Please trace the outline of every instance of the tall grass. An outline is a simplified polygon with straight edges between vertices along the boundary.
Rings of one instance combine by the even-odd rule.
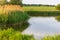
[[[29,19],[29,16],[27,14],[20,11],[10,11],[10,12],[8,12],[8,14],[5,13],[3,14],[2,13],[0,14],[0,26],[3,29],[9,28],[11,27],[18,30],[18,29],[20,30],[21,29],[21,27],[24,28],[25,25],[24,24],[25,23],[27,26],[28,24],[26,24],[27,20]],[[1,26],[1,25],[3,25]],[[4,26],[2,27],[2,26]],[[23,25],[24,25],[24,26]],[[23,26],[23,27],[22,26]]]
[[[10,28],[6,30],[4,29],[5,30],[0,30],[0,40],[34,40],[34,37],[31,35],[22,34],[18,31],[13,30],[15,29]]]
[[[47,36],[41,39],[44,40],[60,40],[60,35],[59,34],[57,35],[51,36]]]
[[[8,24],[20,23],[21,23],[27,20],[29,17],[27,14],[19,11],[11,11],[10,13],[9,11],[8,18]]]

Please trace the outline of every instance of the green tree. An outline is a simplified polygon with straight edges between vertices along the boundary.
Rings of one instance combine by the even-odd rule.
[[[7,0],[0,0],[0,5],[5,5],[7,2]]]
[[[60,10],[60,5],[59,3],[56,7],[57,10]]]
[[[10,4],[17,5],[22,5],[22,0],[10,0]]]

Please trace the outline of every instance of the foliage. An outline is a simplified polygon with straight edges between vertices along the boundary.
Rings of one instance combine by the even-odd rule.
[[[10,4],[17,5],[21,5],[22,7],[22,0],[10,0],[9,2],[6,0],[1,0],[0,3],[0,5]]]
[[[23,6],[44,6],[51,7],[55,7],[55,5],[49,5],[37,4],[39,5],[35,4],[23,4]]]
[[[8,3],[15,5],[22,5],[22,0],[10,0],[10,2]]]
[[[22,34],[18,31],[13,30],[15,29],[10,28],[6,30],[0,30],[0,40],[34,40],[34,37],[32,35],[28,35]]]
[[[60,40],[60,35],[55,35],[53,36],[47,36],[41,39],[44,40]]]
[[[33,16],[60,16],[60,11],[26,11],[28,15]]]
[[[1,0],[0,3],[0,5],[5,5],[7,2],[7,0]]]
[[[56,7],[57,10],[60,10],[60,5],[59,3]]]
[[[56,16],[55,19],[58,21],[60,21],[60,16]]]
[[[29,17],[27,14],[20,11],[11,11],[7,13],[8,14],[4,13],[0,14],[0,26],[2,29],[6,29],[11,27],[17,30],[23,31],[23,30],[27,28],[28,26],[27,19],[28,21]],[[24,25],[24,26],[23,27],[23,25]],[[3,26],[3,27],[2,28],[2,26]]]
[[[9,12],[8,15],[8,24],[20,23],[24,22],[25,21],[29,18],[27,14],[19,11],[11,11],[13,12]]]
[[[0,15],[0,24],[2,24],[7,23],[5,22],[9,19],[7,19],[7,15],[1,14]]]
[[[8,15],[5,14],[7,13],[1,14],[0,15],[0,23],[6,22],[4,23],[8,22],[6,23],[11,24],[20,23],[26,21],[29,17],[27,14],[20,11],[12,11],[8,12]]]

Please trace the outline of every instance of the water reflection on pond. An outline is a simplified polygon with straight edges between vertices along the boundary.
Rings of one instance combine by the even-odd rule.
[[[56,17],[32,17],[27,21],[31,24],[29,26],[26,30],[25,29],[23,33],[28,34],[33,34],[36,38],[40,38],[47,34],[52,35],[58,33],[60,33],[60,22],[56,20]]]

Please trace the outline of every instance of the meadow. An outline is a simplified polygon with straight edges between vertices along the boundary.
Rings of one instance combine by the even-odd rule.
[[[27,12],[28,15],[33,16],[60,16],[60,10],[57,10],[55,6],[51,7],[53,6],[24,6],[22,7],[25,12]]]
[[[24,11],[60,11],[55,9],[57,8],[54,7],[52,7],[50,6],[51,7],[46,6],[23,6]]]
[[[58,10],[55,7],[48,7],[48,6],[24,6],[22,7],[20,5],[4,5],[2,6],[0,5],[0,40],[36,40],[34,38],[32,35],[26,35],[25,34],[23,35],[22,33],[19,33],[23,31],[28,27],[29,24],[27,22],[28,19],[29,19],[29,16],[57,16],[57,15],[60,16],[60,10]],[[60,35],[58,35],[58,37],[55,37],[55,36],[52,37],[52,36],[50,37],[49,35],[48,37],[44,37],[44,38],[42,38],[42,40],[59,40]],[[56,19],[59,19],[60,17],[56,17]],[[11,29],[10,29],[11,28]],[[54,37],[55,37],[55,38]]]

